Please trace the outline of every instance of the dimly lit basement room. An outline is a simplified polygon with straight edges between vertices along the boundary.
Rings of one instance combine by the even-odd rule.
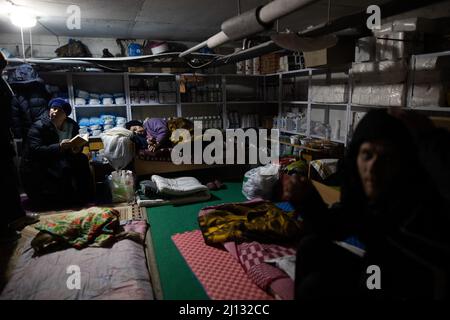
[[[1,150],[4,165],[0,188],[5,206],[0,211],[0,300],[183,300],[173,314],[206,317],[249,314],[272,316],[271,304],[281,300],[448,300],[450,289],[450,1],[288,0],[126,0],[0,0]],[[187,304],[187,300],[241,301],[220,311]]]

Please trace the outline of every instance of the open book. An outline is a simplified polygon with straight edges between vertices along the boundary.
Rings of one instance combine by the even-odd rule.
[[[82,147],[88,143],[89,141],[89,135],[87,134],[83,134],[85,135],[77,135],[70,140],[70,143],[71,141],[73,147]]]

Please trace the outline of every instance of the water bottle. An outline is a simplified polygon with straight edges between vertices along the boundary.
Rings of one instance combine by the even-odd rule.
[[[326,140],[330,140],[331,138],[331,128],[329,124],[326,124],[325,127],[325,138]]]
[[[338,140],[340,140],[341,124],[341,120],[336,120],[335,123],[335,125],[333,129],[334,129],[333,132],[333,139]]]

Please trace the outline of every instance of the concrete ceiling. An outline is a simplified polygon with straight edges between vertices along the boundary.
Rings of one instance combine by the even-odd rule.
[[[128,38],[181,41],[201,41],[218,32],[223,21],[237,14],[237,0],[83,0],[79,1],[65,0],[0,0],[0,33],[17,33],[18,29],[10,23],[8,16],[2,13],[11,2],[31,8],[39,14],[38,25],[32,29],[34,34],[82,37]],[[304,9],[291,14],[280,20],[279,25],[280,30],[287,28],[298,31],[308,26],[326,21],[327,15],[328,0],[323,0]],[[369,4],[378,4],[387,1],[361,0],[331,0],[331,17],[335,18],[365,9]],[[81,30],[69,30],[66,26],[66,21],[68,17],[67,9],[70,4],[77,4],[81,10]],[[268,3],[268,0],[240,0],[242,12],[259,5]]]

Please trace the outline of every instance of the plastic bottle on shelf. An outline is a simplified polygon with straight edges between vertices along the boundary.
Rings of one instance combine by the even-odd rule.
[[[242,115],[241,118],[241,127],[244,128],[248,128],[248,115]]]
[[[219,129],[220,127],[219,118],[218,116],[214,116],[213,119],[214,128],[215,128]]]
[[[243,61],[238,61],[236,64],[236,74],[241,74],[239,75],[245,74],[244,70],[245,68],[245,62]],[[241,51],[243,49],[237,48],[236,47],[234,51],[237,52]]]
[[[254,114],[254,127],[259,128],[259,116],[258,114]]]
[[[197,102],[197,90],[195,86],[194,85],[191,89],[190,94],[191,92],[191,102]]]
[[[331,127],[328,123],[326,124],[325,125],[325,138],[326,140],[330,140],[331,138]]]
[[[245,74],[248,75],[252,75],[253,73],[253,59],[247,59],[249,60],[245,60]]]
[[[281,129],[286,130],[287,130],[287,119],[284,115],[281,119]]]
[[[221,116],[218,116],[217,119],[217,128],[218,128],[222,129],[223,127],[223,121]]]
[[[336,120],[335,123],[335,125],[333,129],[333,133],[332,138],[336,140],[340,140],[341,123],[341,120]]]
[[[300,133],[301,131],[301,117],[296,117],[294,120],[294,129],[295,127],[294,131]]]
[[[219,84],[217,84],[215,85],[216,91],[216,98],[218,102],[222,100],[222,93],[221,88]]]
[[[274,118],[273,116],[272,128],[277,129],[278,129],[278,118],[276,115]]]
[[[259,75],[260,73],[260,58],[258,57],[254,58],[253,59],[253,74],[255,75]]]

